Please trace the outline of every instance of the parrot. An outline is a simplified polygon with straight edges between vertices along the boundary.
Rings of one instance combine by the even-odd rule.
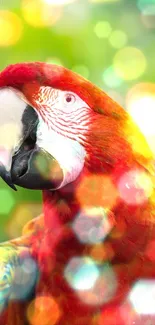
[[[141,288],[144,284],[152,287],[155,279],[155,189],[154,185],[155,165],[153,154],[145,137],[128,112],[107,95],[103,90],[78,74],[62,66],[41,62],[29,62],[10,65],[0,72],[0,175],[9,186],[16,191],[16,186],[31,190],[41,190],[43,199],[43,214],[32,220],[24,227],[21,237],[0,244],[0,306],[0,325],[127,325],[136,324],[140,325],[155,324],[155,312],[146,313],[135,307],[137,302],[134,292],[140,287],[138,298],[141,302],[143,292]],[[143,296],[146,306],[148,301],[147,294]]]

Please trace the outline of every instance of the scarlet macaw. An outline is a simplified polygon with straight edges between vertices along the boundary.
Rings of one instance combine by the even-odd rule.
[[[154,172],[153,155],[144,137],[127,112],[111,99],[100,89],[82,77],[62,67],[39,62],[33,63],[23,63],[10,66],[0,73],[0,95],[1,115],[7,115],[6,121],[10,113],[18,111],[17,126],[14,140],[9,147],[1,165],[1,176],[13,189],[16,185],[27,188],[43,190],[43,209],[44,215],[29,225],[21,238],[2,244],[2,248],[16,246],[17,256],[26,251],[21,258],[23,264],[28,253],[34,265],[34,273],[39,272],[39,277],[35,276],[29,292],[23,298],[15,296],[2,313],[2,320],[0,324],[63,325],[127,325],[131,325],[135,321],[142,325],[145,321],[133,310],[128,296],[135,282],[142,278],[150,279],[155,277],[155,271],[154,254],[148,254],[149,248],[153,242],[155,234],[154,218],[155,210]]]

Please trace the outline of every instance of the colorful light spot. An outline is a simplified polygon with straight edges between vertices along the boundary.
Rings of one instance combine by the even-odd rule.
[[[127,121],[124,125],[124,133],[127,140],[131,146],[132,149],[135,154],[137,154],[137,159],[139,159],[140,164],[144,164],[143,160],[145,157],[145,167],[148,167],[148,170],[151,170],[151,173],[154,169],[154,167],[150,169],[151,165],[151,161],[153,158],[153,156],[150,148],[146,138],[145,139],[144,135],[134,121],[132,117],[131,118],[129,114]],[[146,158],[148,162],[147,164],[146,162]]]
[[[114,66],[111,66],[107,68],[103,73],[103,81],[108,87],[112,88],[116,88],[120,86],[123,82],[123,79],[119,77],[116,73],[116,72],[113,67]]]
[[[86,207],[97,206],[101,206],[109,210],[116,204],[118,196],[118,191],[112,181],[110,177],[106,176],[101,176],[94,175],[86,177],[81,181],[81,182],[76,192],[76,196],[80,204],[82,209]]]
[[[111,33],[112,29],[112,28],[109,22],[107,21],[101,21],[97,22],[94,28],[94,31],[97,37],[100,38],[108,38]]]
[[[14,13],[6,10],[0,10],[0,46],[3,47],[11,46],[15,44],[19,41],[22,36],[23,28],[21,19]]]
[[[150,15],[155,15],[155,0],[138,0],[137,5],[140,10],[143,14]]]
[[[60,309],[57,303],[52,296],[46,296],[42,295],[41,297],[38,297],[29,304],[27,311],[27,318],[31,325],[55,325],[58,321],[60,317],[61,313]]]
[[[98,263],[100,263],[104,261],[111,260],[114,256],[114,252],[111,246],[109,246],[111,245],[107,243],[101,244],[103,243],[99,243],[95,245],[94,245],[91,250],[90,253],[91,258],[92,258]]]
[[[97,280],[95,284],[92,288],[87,291],[81,290],[77,292],[78,295],[81,301],[86,304],[99,306],[104,304],[105,303],[112,301],[113,298],[115,294],[117,287],[117,281],[115,275],[109,265],[105,263],[105,264],[100,272],[100,275]]]
[[[154,122],[155,116],[155,96],[147,96],[142,95],[142,97],[134,101],[128,110],[131,115],[140,128],[143,133],[147,136],[148,135],[155,135],[155,130],[153,120]]]
[[[123,175],[119,181],[118,187],[120,195],[121,198],[127,203],[131,205],[139,205],[145,203],[151,195],[153,191],[153,183],[149,175],[143,171],[136,169],[138,170],[131,170]]]
[[[41,213],[42,209],[42,204],[40,203],[23,203],[23,202],[17,206],[14,210],[10,219],[7,224],[6,229],[7,235],[8,233],[9,238],[14,238],[20,236],[21,236],[22,230],[25,225],[31,220],[36,217]],[[22,215],[22,219],[21,217]]]
[[[128,297],[128,298],[132,305],[134,309],[138,314],[145,315],[151,315],[155,314],[155,281],[153,280],[140,280],[136,282],[131,291]]]
[[[99,244],[94,245],[90,252],[90,254],[91,258],[95,260],[97,263],[100,262],[101,262],[107,259],[106,248],[105,250],[105,245],[101,243],[97,243]]]
[[[154,123],[153,123],[155,119],[155,84],[151,83],[143,83],[135,85],[133,88],[131,88],[127,95],[126,102],[127,109],[129,113],[132,117],[146,138],[149,145],[154,154],[155,152],[155,132]]]
[[[127,36],[123,31],[119,30],[116,30],[111,33],[109,41],[112,46],[113,47],[117,49],[121,48],[125,46],[127,42]]]
[[[140,9],[141,13],[141,17],[142,21],[147,28],[155,28],[155,0],[138,0],[137,4],[139,9]]]
[[[27,23],[33,26],[34,27],[40,27],[51,26],[53,25],[60,19],[62,12],[61,6],[53,6],[44,2],[44,3],[40,0],[22,0],[22,8],[23,16]]]
[[[117,286],[117,280],[114,273],[112,269],[108,263],[100,264],[95,263],[90,257],[75,257],[70,260],[65,270],[65,277],[70,286],[75,290],[78,296],[83,303],[91,305],[99,305],[111,300],[116,292]]]
[[[65,270],[64,274],[67,281],[72,288],[76,290],[88,290],[93,287],[96,281],[99,276],[99,270],[93,260],[88,257],[73,257],[69,262]]]
[[[0,189],[0,213],[3,214],[9,214],[14,206],[15,205],[15,201],[14,196],[13,196],[11,191],[8,189]]]
[[[92,244],[94,243],[98,243],[104,240],[111,230],[114,225],[115,221],[113,215],[108,211],[107,211],[101,207],[97,208],[86,209],[85,211],[79,213],[74,222],[72,227],[80,241],[84,243]]]
[[[114,68],[116,72],[119,77],[125,80],[134,80],[140,77],[144,72],[146,68],[147,64],[146,58],[141,50],[133,47],[126,47],[118,51],[114,57]]]

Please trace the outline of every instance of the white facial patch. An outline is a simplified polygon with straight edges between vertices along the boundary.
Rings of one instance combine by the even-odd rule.
[[[0,88],[0,162],[4,165],[7,170],[9,170],[11,166],[12,157],[12,153],[17,145],[19,144],[21,139],[20,138],[22,130],[22,121],[21,123],[22,116],[27,104],[16,94],[15,90],[8,88],[10,87]]]
[[[91,122],[91,118],[92,110],[78,95],[73,92],[68,91],[64,91],[57,89],[51,87],[41,86],[34,100],[37,110],[42,118],[50,128],[65,137],[81,142],[85,141],[86,135],[88,130]]]
[[[86,154],[84,147],[77,141],[71,139],[59,134],[48,127],[48,126],[40,117],[40,121],[38,125],[37,132],[37,140],[36,144],[41,148],[45,150],[55,158],[58,162],[63,171],[63,175],[64,175],[63,181],[59,187],[57,188],[60,188],[71,182],[73,182],[79,175],[83,168]]]

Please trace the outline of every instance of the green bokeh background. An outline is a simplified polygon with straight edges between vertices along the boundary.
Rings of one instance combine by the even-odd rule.
[[[139,82],[155,82],[155,25],[154,21],[155,5],[155,1],[151,0],[141,1],[142,7],[152,6],[151,17],[152,26],[147,27],[142,18],[142,13],[138,5],[140,1],[132,0],[105,1],[99,0],[95,2],[82,0],[63,6],[63,12],[61,17],[54,25],[46,27],[32,27],[25,19],[21,8],[22,0],[0,0],[0,10],[7,10],[15,13],[20,17],[23,27],[22,37],[14,46],[0,46],[0,71],[8,65],[13,63],[29,61],[44,61],[60,63],[66,67],[77,71],[85,76],[100,87],[118,101],[125,107],[125,98],[128,91],[132,86]],[[123,80],[119,86],[115,87],[106,84],[103,77],[104,71],[109,67],[113,65],[113,59],[116,53],[119,49],[114,48],[110,42],[110,37],[97,37],[95,30],[96,23],[105,21],[110,24],[112,31],[119,30],[123,31],[127,37],[126,47],[135,47],[141,50],[145,56],[147,62],[147,66],[145,70],[137,79],[131,80]],[[29,203],[35,203],[37,204],[41,202],[41,193],[38,191],[32,191],[19,188],[17,192],[14,192],[6,186],[4,182],[0,179],[0,241],[13,237],[13,230],[10,235],[8,228],[11,221],[12,227],[16,230],[16,221],[14,214],[19,206]],[[5,36],[5,30],[0,30],[0,39],[2,32]],[[19,218],[22,224],[22,215]],[[15,231],[15,236],[19,232]]]

